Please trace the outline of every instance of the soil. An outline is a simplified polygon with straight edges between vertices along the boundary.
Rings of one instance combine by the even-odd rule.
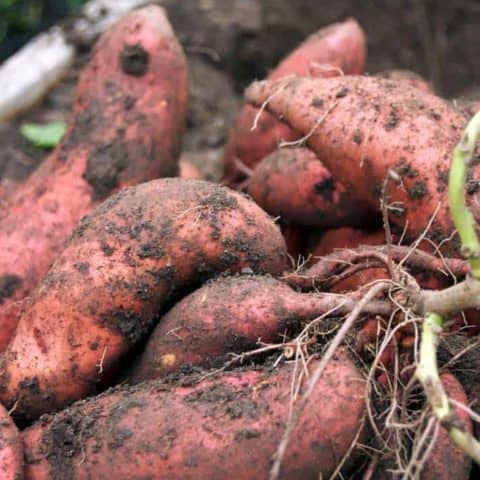
[[[476,61],[480,9],[476,1],[456,0],[451,2],[410,0],[375,0],[356,2],[349,0],[323,1],[320,8],[317,0],[299,0],[293,4],[284,0],[185,0],[181,2],[173,0],[161,0],[168,14],[188,57],[191,81],[191,100],[187,134],[184,140],[184,150],[186,157],[203,170],[209,179],[216,180],[221,176],[220,158],[225,141],[241,101],[241,92],[254,79],[263,77],[284,55],[309,34],[330,23],[350,17],[356,17],[368,34],[368,58],[367,71],[373,73],[389,69],[409,69],[422,75],[433,83],[439,93],[447,97],[478,97],[478,85],[475,80],[480,78],[480,63]],[[40,151],[27,144],[17,130],[22,123],[32,121],[67,120],[79,71],[89,56],[82,46],[82,52],[64,80],[51,91],[41,104],[9,125],[0,125],[0,178],[18,181],[26,178],[48,152]]]

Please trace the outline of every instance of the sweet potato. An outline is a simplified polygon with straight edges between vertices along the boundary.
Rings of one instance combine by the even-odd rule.
[[[441,428],[430,456],[425,464],[420,476],[421,480],[468,480],[472,464],[470,457],[466,455],[463,451],[454,445],[446,430]],[[462,386],[453,374],[449,372],[445,372],[440,376],[443,386],[449,397],[466,405],[468,404],[468,398]],[[473,429],[472,422],[468,414],[464,411],[457,408],[456,413],[462,422],[464,427],[471,433]]]
[[[238,276],[218,279],[204,286],[181,300],[162,318],[147,342],[145,350],[129,376],[130,381],[135,382],[161,377],[185,367],[198,366],[208,367],[221,365],[228,353],[235,352],[239,353],[257,347],[260,340],[265,343],[281,342],[285,335],[290,336],[300,327],[303,321],[310,320],[332,309],[334,303],[329,302],[327,296],[296,292],[284,283],[269,277],[259,276]],[[355,301],[336,311],[342,313],[354,307]]]
[[[330,76],[339,74],[339,69],[347,74],[359,74],[363,72],[366,54],[366,40],[365,35],[358,23],[353,18],[344,22],[334,24],[322,29],[308,38],[273,70],[267,78],[274,80],[290,74],[303,75]],[[235,163],[237,159],[248,167],[252,168],[263,158],[276,149],[279,140],[294,140],[300,136],[270,114],[261,114],[256,130],[252,131],[252,127],[258,110],[246,104],[241,111],[229,139],[224,156],[225,180],[227,184],[235,184],[242,175],[238,170]]]
[[[388,70],[377,74],[378,77],[396,81],[405,82],[410,85],[423,91],[431,93],[435,93],[432,85],[426,80],[422,76],[415,72],[407,70]]]
[[[15,326],[19,301],[29,294],[48,269],[82,216],[87,213],[116,189],[154,178],[177,175],[178,157],[185,115],[188,90],[185,57],[162,9],[153,5],[131,13],[108,31],[96,46],[91,60],[81,75],[67,133],[63,141],[35,173],[8,198],[0,214],[0,288],[0,350],[5,346]]]
[[[311,253],[314,261],[322,257],[333,253],[335,249],[354,248],[364,245],[369,245],[373,246],[385,244],[385,234],[383,230],[369,231],[345,227],[325,231]],[[349,291],[353,291],[365,285],[378,280],[391,278],[385,268],[369,268],[360,271],[347,278],[340,281],[333,286],[331,290],[335,292]]]
[[[440,208],[429,231],[430,238],[437,241],[448,237],[454,230],[449,212],[446,185],[452,152],[461,136],[466,120],[448,102],[401,82],[369,77],[345,76],[331,79],[295,78],[256,82],[247,90],[246,99],[257,107],[268,100],[266,108],[303,134],[310,134],[307,142],[333,176],[358,198],[368,202],[371,208],[379,209],[381,187],[389,170],[394,170],[401,177],[402,183],[390,182],[388,203],[399,202],[403,207],[403,213],[396,209],[390,216],[392,222],[402,227],[407,224],[407,235],[415,238],[424,231],[439,204]],[[473,181],[478,178],[478,167],[473,170]]]
[[[58,258],[32,295],[19,321],[15,334],[0,358],[0,401],[9,406],[18,401],[14,414],[18,417],[34,418],[84,396],[118,359],[143,339],[153,326],[157,317],[181,294],[222,272],[238,272],[245,268],[258,273],[280,274],[286,267],[286,255],[284,241],[277,226],[254,202],[226,188],[208,182],[173,178],[153,181],[125,189],[110,198],[82,220]]]
[[[273,216],[279,216],[283,219],[301,226],[326,227],[336,227],[346,225],[368,225],[375,216],[365,203],[352,197],[346,189],[333,178],[313,152],[306,148],[284,148],[273,152],[262,160],[255,168],[247,183],[247,191],[260,206]]]
[[[272,464],[272,458],[284,431],[289,409],[292,366],[286,365],[272,372],[248,370],[220,375],[215,380],[206,380],[194,386],[173,388],[155,381],[128,388],[119,388],[87,401],[81,402],[62,412],[45,418],[25,431],[23,436],[26,462],[26,480],[68,479],[165,479],[174,480],[235,478],[235,480],[266,479]],[[353,441],[358,430],[365,409],[364,386],[360,373],[344,353],[339,353],[338,357],[330,362],[312,394],[294,430],[282,464],[280,478],[290,480],[328,478]],[[356,454],[348,458],[345,468],[351,467]],[[307,369],[314,369],[319,361],[313,360]],[[366,435],[360,435],[360,443]]]
[[[314,258],[329,255],[336,249],[355,248],[364,245],[372,245],[370,246],[384,245],[386,241],[385,236],[385,232],[382,230],[375,230],[371,231],[347,227],[331,229],[325,231],[320,237],[318,241],[310,253]]]
[[[21,480],[24,478],[23,473],[23,446],[21,437],[16,426],[5,408],[0,403],[0,478],[3,480]]]

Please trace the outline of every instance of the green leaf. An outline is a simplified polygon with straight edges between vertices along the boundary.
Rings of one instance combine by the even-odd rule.
[[[28,123],[24,124],[20,127],[20,131],[27,141],[39,148],[48,149],[54,148],[59,143],[66,131],[66,123],[58,121],[56,122],[51,122],[46,124]]]

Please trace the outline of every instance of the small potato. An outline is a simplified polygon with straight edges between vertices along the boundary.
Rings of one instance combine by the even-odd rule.
[[[80,75],[76,96],[67,131],[61,143],[31,176],[9,194],[0,187],[1,205],[0,218],[0,352],[6,346],[14,331],[24,299],[29,296],[63,248],[65,242],[81,219],[103,200],[119,189],[155,178],[174,176],[178,171],[178,159],[186,115],[188,91],[186,61],[181,47],[164,12],[160,7],[152,5],[130,13],[106,31],[94,48],[91,59]]]

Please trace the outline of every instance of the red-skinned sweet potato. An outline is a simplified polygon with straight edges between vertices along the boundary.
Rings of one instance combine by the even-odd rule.
[[[371,208],[378,209],[382,185],[389,170],[394,170],[402,179],[401,186],[391,182],[388,190],[390,203],[399,202],[404,208],[403,215],[397,210],[390,214],[391,221],[402,227],[407,224],[407,236],[415,238],[424,231],[439,204],[440,208],[428,233],[436,241],[449,237],[454,230],[448,207],[446,185],[452,152],[460,138],[466,121],[448,102],[401,82],[369,77],[345,76],[331,79],[294,78],[271,81],[256,82],[249,87],[245,98],[257,107],[268,99],[267,108],[304,135],[312,132],[307,141],[308,144],[338,181],[345,185],[355,196],[369,202]],[[444,246],[444,252],[452,253],[453,247]],[[478,177],[478,168],[473,170],[473,181]]]
[[[410,85],[423,91],[431,93],[435,93],[432,85],[426,80],[422,76],[415,72],[407,70],[388,70],[377,74],[378,77],[397,81],[404,82]]]
[[[365,245],[369,245],[373,246],[385,244],[385,234],[383,230],[369,231],[345,227],[325,231],[320,238],[317,244],[313,249],[311,253],[314,262],[320,258],[333,253],[336,249],[355,248]],[[360,271],[347,278],[341,280],[334,285],[331,290],[335,292],[353,291],[377,280],[390,279],[389,275],[385,268],[369,268]]]
[[[208,367],[221,365],[228,353],[237,353],[258,347],[258,342],[281,342],[285,336],[290,336],[301,326],[302,322],[310,320],[332,309],[335,305],[334,301],[330,302],[328,296],[296,292],[284,283],[269,277],[261,276],[239,276],[223,278],[213,281],[182,299],[162,318],[147,342],[147,346],[129,375],[130,381],[135,382],[162,377],[185,367],[198,366]],[[350,311],[356,303],[345,300],[344,308],[336,311],[340,314]]]
[[[366,246],[380,246],[386,243],[385,234],[383,230],[370,231],[346,227],[326,230],[319,238],[315,233],[316,242],[307,253],[312,256],[312,266],[302,273],[307,276],[315,275],[315,262],[320,262],[322,257],[329,256],[331,262],[335,260],[335,250],[339,250],[336,255],[344,262],[342,249],[354,249]],[[352,291],[372,282],[378,280],[391,278],[385,267],[368,267],[358,271],[347,277],[336,282],[330,290],[334,292]],[[422,288],[431,289],[445,288],[449,283],[449,278],[440,271],[415,269],[412,273]],[[429,253],[434,253],[431,244],[426,241],[421,241],[417,248]],[[398,235],[393,234],[393,243],[398,242]],[[378,259],[372,258],[371,262],[378,263]]]
[[[62,478],[81,479],[94,478],[99,480],[143,478],[176,480],[233,478],[237,480],[266,479],[272,464],[272,458],[284,431],[289,409],[292,366],[286,365],[270,373],[252,370],[223,374],[212,380],[206,380],[194,386],[173,388],[155,381],[128,388],[119,388],[85,402],[81,402],[54,416],[47,417],[25,431],[23,436],[26,462],[26,480],[44,480]],[[328,478],[342,457],[349,449],[359,428],[365,409],[364,386],[361,375],[343,351],[330,362],[312,394],[294,430],[282,464],[280,478],[290,480]],[[351,468],[356,453],[347,458],[345,469]],[[313,360],[307,369],[313,370],[319,361]],[[360,435],[361,442],[366,435]]]
[[[319,227],[337,227],[345,225],[360,225],[367,226],[375,216],[366,204],[352,197],[344,187],[336,181],[312,151],[306,148],[283,148],[275,151],[263,159],[255,168],[247,184],[247,191],[258,204],[271,215],[280,217],[297,225]]]
[[[116,189],[158,177],[177,175],[178,169],[178,157],[187,106],[188,85],[185,59],[181,48],[162,9],[156,6],[150,6],[130,14],[106,32],[96,46],[91,60],[81,75],[67,133],[63,141],[34,174],[7,199],[0,215],[0,351],[9,339],[16,323],[19,301],[29,294],[46,272],[82,216],[87,213]]]
[[[366,37],[359,25],[353,18],[344,22],[331,25],[310,36],[275,68],[266,78],[273,80],[292,74],[301,75],[330,76],[340,74],[339,69],[347,74],[359,74],[363,72],[366,54]],[[236,158],[248,167],[252,168],[263,158],[276,149],[280,140],[295,140],[300,136],[286,125],[267,113],[260,116],[256,130],[252,131],[252,127],[258,110],[246,104],[241,111],[229,139],[224,155],[225,181],[228,185],[236,183],[242,176],[235,164]]]
[[[468,480],[472,464],[470,457],[465,454],[462,450],[454,445],[447,432],[444,428],[441,428],[432,451],[422,470],[420,480]],[[466,405],[468,404],[468,399],[463,387],[454,375],[449,372],[444,372],[440,377],[444,388],[448,396],[453,399]],[[472,422],[468,414],[464,411],[456,407],[456,412],[466,430],[472,433],[473,427]]]
[[[0,478],[3,480],[21,480],[24,478],[23,471],[23,446],[21,437],[17,428],[10,416],[3,406],[0,403]]]
[[[60,408],[70,401],[81,398],[94,387],[104,372],[107,376],[113,364],[149,333],[157,318],[175,298],[221,272],[239,272],[246,268],[257,273],[280,274],[287,266],[284,241],[277,226],[254,202],[227,188],[206,182],[176,178],[158,180],[125,189],[110,198],[82,220],[63,251],[32,295],[20,319],[14,336],[0,358],[0,401],[10,406],[17,401],[15,416],[35,418],[42,413]]]

